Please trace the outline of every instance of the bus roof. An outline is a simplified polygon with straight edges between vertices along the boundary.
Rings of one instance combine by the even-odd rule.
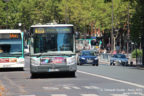
[[[21,30],[17,29],[0,29],[0,33],[21,33]]]
[[[73,26],[72,24],[55,24],[49,23],[51,24],[38,25],[33,25],[30,27],[63,27],[66,26],[64,27]]]

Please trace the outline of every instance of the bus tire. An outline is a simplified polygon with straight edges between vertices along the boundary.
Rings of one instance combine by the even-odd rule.
[[[70,72],[70,76],[73,77],[75,77],[75,72]]]

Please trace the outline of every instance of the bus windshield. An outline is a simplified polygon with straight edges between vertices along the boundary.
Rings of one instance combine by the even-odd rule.
[[[20,34],[19,35],[18,33],[19,37],[15,37],[9,38],[9,34],[2,35],[1,33],[0,40],[0,56],[3,57],[8,57],[17,56],[21,56],[22,54],[22,40]],[[14,34],[13,36],[15,36]]]
[[[54,28],[56,27],[52,28],[47,28],[43,29],[46,31],[44,33],[38,34],[34,34],[34,53],[46,53],[52,51],[60,51],[58,52],[65,51],[73,51],[73,37],[72,30],[67,27],[63,27],[57,28],[58,27]],[[37,30],[36,28],[33,30]],[[42,28],[41,30],[43,30]]]

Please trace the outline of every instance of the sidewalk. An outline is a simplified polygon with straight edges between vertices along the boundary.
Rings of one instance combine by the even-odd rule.
[[[6,96],[6,91],[4,86],[3,85],[1,81],[0,82],[0,96]]]

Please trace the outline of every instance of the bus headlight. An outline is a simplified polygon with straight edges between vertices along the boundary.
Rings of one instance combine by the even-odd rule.
[[[40,59],[38,58],[31,58],[31,65],[35,66],[39,66],[40,64]]]
[[[72,65],[76,64],[76,57],[74,56],[70,57],[69,57],[65,60],[67,61],[67,65]]]

